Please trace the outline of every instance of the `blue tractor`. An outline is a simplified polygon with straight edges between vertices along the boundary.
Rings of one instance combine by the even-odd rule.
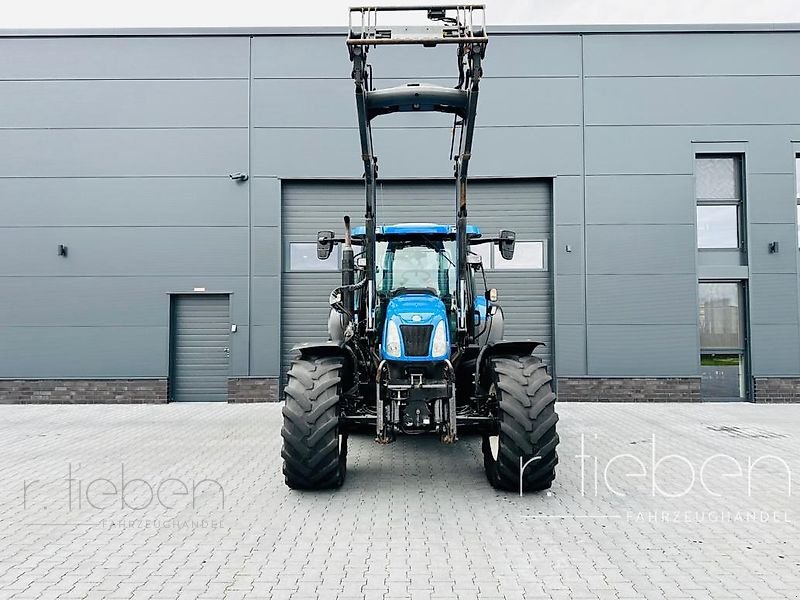
[[[353,68],[366,193],[364,225],[351,229],[349,217],[344,216],[344,236],[321,230],[317,240],[318,259],[329,259],[335,244],[341,244],[341,285],[330,293],[329,341],[298,345],[284,387],[283,470],[287,486],[297,489],[338,488],[345,481],[348,433],[370,427],[380,444],[388,444],[403,434],[437,433],[443,443],[455,443],[461,430],[483,435],[484,466],[489,483],[502,490],[532,491],[548,489],[554,480],[557,455],[555,396],[546,367],[534,354],[538,341],[504,341],[503,312],[494,289],[487,289],[480,255],[472,250],[479,244],[496,244],[503,259],[513,258],[515,234],[505,229],[496,237],[487,237],[467,221],[467,178],[482,65],[488,40],[480,4],[429,8],[371,7],[351,9],[347,44]],[[371,121],[378,116],[396,112],[425,112],[453,113],[459,142],[455,159],[456,199],[455,224],[411,223],[379,226],[376,213],[377,160],[372,149]],[[408,43],[425,45],[452,44],[457,47],[459,80],[455,89],[419,83],[374,90],[366,53],[373,46]],[[378,26],[380,11],[421,10],[442,26],[395,30]]]

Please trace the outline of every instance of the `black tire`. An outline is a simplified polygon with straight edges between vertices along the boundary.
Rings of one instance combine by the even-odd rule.
[[[283,469],[286,485],[292,489],[315,490],[341,487],[345,479],[346,469],[347,437],[339,432],[339,408],[338,404],[343,363],[339,357],[320,357],[302,356],[292,361],[284,391],[285,401],[283,409],[282,447]]]
[[[496,449],[492,448],[490,436],[484,436],[483,443],[484,466],[488,480],[497,489],[520,492],[520,457],[523,465],[522,491],[538,491],[550,488],[555,477],[555,468],[558,461],[556,447],[559,441],[556,429],[558,418],[555,408],[556,397],[551,388],[551,377],[539,358],[532,356],[498,356],[491,359],[491,373],[493,388],[498,400],[499,429]],[[541,458],[529,462],[537,456]]]

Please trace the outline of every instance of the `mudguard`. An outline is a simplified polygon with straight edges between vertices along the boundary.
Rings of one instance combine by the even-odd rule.
[[[291,352],[298,352],[302,355],[312,354],[318,356],[346,355],[346,352],[339,343],[332,341],[324,341],[322,342],[308,342],[296,345],[291,348]]]
[[[486,386],[486,376],[488,372],[487,368],[492,357],[505,354],[517,356],[530,356],[537,347],[545,345],[543,342],[528,340],[521,340],[519,341],[501,341],[493,343],[489,343],[481,348],[477,358],[475,377],[475,394],[479,396],[480,388],[482,381]]]
[[[309,342],[296,345],[291,349],[292,352],[299,353],[302,358],[309,356],[320,357],[336,356],[344,360],[346,379],[350,377],[354,371],[355,367],[355,358],[351,349],[336,342],[332,341],[321,341],[319,342]]]

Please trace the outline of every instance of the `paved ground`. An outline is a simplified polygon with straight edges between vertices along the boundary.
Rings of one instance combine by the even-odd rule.
[[[477,438],[446,448],[433,439],[404,439],[389,447],[378,447],[367,437],[352,440],[347,483],[334,493],[297,493],[283,486],[279,458],[279,407],[275,405],[59,406],[8,406],[0,408],[0,597],[27,598],[477,598],[800,598],[800,507],[787,486],[787,469],[800,473],[800,406],[561,404],[561,469],[551,493],[521,496],[493,491],[484,480]]]

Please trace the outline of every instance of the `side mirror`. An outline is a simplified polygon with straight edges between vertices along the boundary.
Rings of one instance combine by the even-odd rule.
[[[516,234],[512,231],[508,230],[503,230],[500,232],[499,249],[501,255],[504,260],[511,260],[514,254]]]
[[[332,252],[334,244],[334,231],[318,231],[317,248],[317,256],[319,260],[327,260],[330,256]]]

